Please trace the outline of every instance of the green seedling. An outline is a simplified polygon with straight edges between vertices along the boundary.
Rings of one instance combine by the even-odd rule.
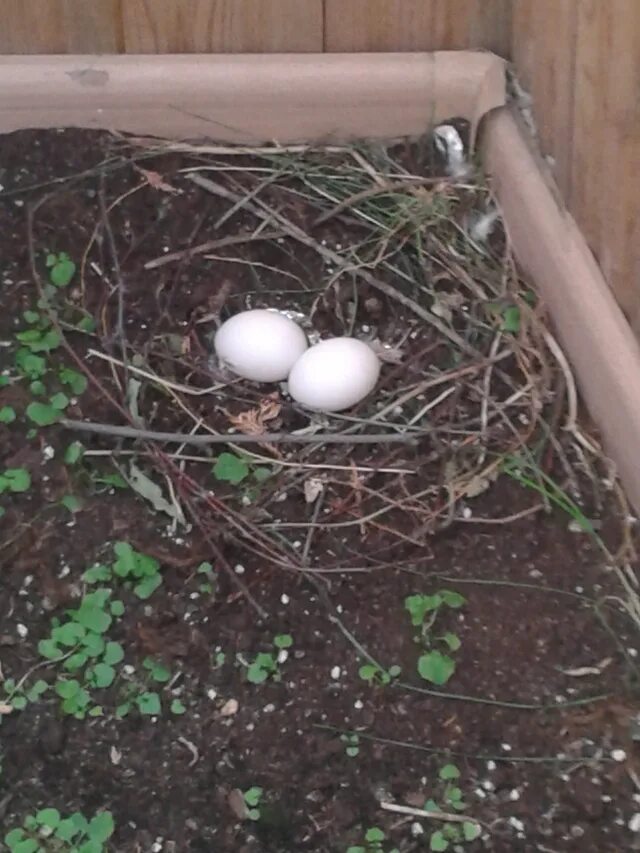
[[[40,641],[37,648],[43,658],[60,665],[60,673],[54,686],[55,692],[61,700],[61,711],[82,720],[87,716],[99,716],[102,712],[101,706],[92,704],[92,691],[108,688],[112,685],[117,675],[116,665],[124,659],[124,651],[120,643],[108,640],[106,634],[114,619],[122,615],[124,611],[122,602],[111,599],[112,590],[101,588],[84,596],[78,608],[66,610],[66,620],[52,619],[53,628],[49,637]]]
[[[59,253],[49,253],[46,257],[46,266],[49,270],[49,277],[51,282],[55,287],[60,288],[67,287],[73,278],[76,270],[76,265],[64,251]]]
[[[28,688],[21,682],[16,683],[15,679],[10,678],[3,681],[3,694],[0,703],[4,705],[9,706],[11,710],[17,711],[21,711],[25,709],[29,703],[35,703],[49,690],[49,685],[44,681],[40,679],[35,682],[32,686]],[[3,718],[0,714],[0,720]]]
[[[110,582],[117,579],[123,582],[126,587],[132,587],[134,592],[137,597],[144,600],[148,599],[161,584],[162,580],[158,561],[151,557],[140,553],[134,550],[131,545],[125,542],[117,542],[114,546],[114,552],[116,559],[111,566],[95,566],[86,571],[83,576],[83,580],[88,583]]]
[[[64,455],[64,462],[68,465],[74,465],[81,460],[85,449],[83,445],[77,441],[73,441],[66,449]]]
[[[347,849],[346,853],[383,853],[383,845],[386,839],[385,833],[378,827],[370,827],[366,832],[364,838],[364,844],[360,845],[352,846]],[[398,849],[395,848],[388,853],[399,853]]]
[[[260,804],[263,798],[264,791],[263,788],[257,786],[253,786],[243,793],[244,800],[247,810],[247,818],[254,821],[259,821],[261,815],[260,808]]]
[[[205,579],[199,586],[199,592],[207,594],[214,594],[217,584],[217,578],[216,574],[213,570],[211,563],[207,562],[203,562],[196,568],[196,574],[204,577]]]
[[[14,409],[10,406],[4,406],[0,408],[0,423],[5,424],[11,423],[16,420],[16,414]]]
[[[420,636],[416,639],[428,649],[418,659],[418,673],[426,680],[438,686],[445,684],[455,672],[455,661],[448,655],[432,647],[437,643],[443,644],[449,653],[457,651],[461,644],[457,635],[450,631],[438,636],[433,633],[434,626],[439,615],[445,608],[458,609],[465,604],[465,598],[455,591],[444,589],[432,595],[419,594],[408,596],[405,600],[405,609],[410,613],[412,626],[420,628]]]
[[[5,470],[0,476],[0,495],[6,492],[13,493],[24,493],[31,487],[31,478],[27,469],[23,468],[10,468]]]
[[[271,469],[265,467],[257,466],[248,459],[228,452],[223,452],[219,456],[213,468],[214,477],[219,481],[224,482],[228,482],[233,485],[238,485],[248,480],[252,480],[257,484],[261,484],[272,475]]]
[[[58,392],[50,397],[49,401],[46,403],[34,401],[27,406],[26,413],[27,418],[33,423],[42,427],[51,425],[59,421],[64,411],[69,404],[69,398],[62,392]]]
[[[281,675],[279,669],[280,664],[286,656],[281,654],[293,645],[293,639],[289,634],[276,635],[273,641],[274,651],[258,653],[252,662],[247,665],[247,680],[252,683],[257,685],[265,682],[270,678],[276,681],[281,681]]]
[[[358,673],[360,678],[372,686],[377,685],[388,686],[392,680],[400,675],[401,671],[401,667],[397,665],[393,665],[386,670],[371,661],[360,666]]]
[[[434,799],[427,800],[424,806],[426,812],[439,812],[464,811],[467,807],[463,800],[462,790],[455,783],[460,779],[460,772],[457,766],[453,764],[448,764],[441,767],[438,776],[441,789],[441,805]],[[440,853],[474,840],[481,835],[481,826],[473,820],[466,820],[460,823],[446,822],[431,833],[429,849]]]
[[[32,815],[27,816],[21,827],[14,828],[4,836],[4,842],[11,853],[102,853],[107,849],[106,845],[115,828],[112,815],[109,811],[100,812],[90,820],[78,812],[64,818],[56,808],[45,808]]]
[[[356,757],[359,753],[359,736],[356,734],[343,734],[340,739],[345,745],[345,752],[348,757]]]

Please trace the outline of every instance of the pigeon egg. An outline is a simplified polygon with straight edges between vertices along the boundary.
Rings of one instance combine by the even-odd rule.
[[[363,399],[375,388],[380,372],[380,362],[371,348],[366,344],[354,338],[340,337],[323,341],[308,349],[296,362],[289,376],[289,392],[295,401],[308,409],[324,412],[337,412],[350,408]]]
[[[308,345],[305,333],[295,322],[276,312],[263,309],[247,310],[235,315],[221,325],[214,338],[214,348],[219,359],[224,363],[237,375],[256,382],[278,382],[286,379],[294,364],[306,350]]]

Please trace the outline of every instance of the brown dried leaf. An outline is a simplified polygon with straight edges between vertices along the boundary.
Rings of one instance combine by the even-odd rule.
[[[311,477],[305,481],[304,486],[305,503],[313,503],[323,491],[324,485],[322,478],[316,477]]]
[[[227,798],[227,802],[231,810],[239,820],[245,820],[248,812],[243,793],[240,789],[232,789]]]
[[[239,708],[239,704],[237,700],[233,698],[231,698],[224,704],[220,711],[221,716],[226,717],[232,716],[236,714]]]
[[[0,702],[0,715],[6,715],[12,713],[14,709],[12,705],[4,702]]]
[[[246,434],[258,435],[266,431],[266,426],[267,422],[277,419],[281,410],[281,404],[276,393],[260,401],[258,408],[248,410],[237,415],[228,414],[229,419],[232,424],[242,432]]]
[[[182,190],[174,187],[170,184],[166,182],[158,172],[144,169],[140,167],[137,167],[138,172],[144,177],[149,186],[163,192],[176,195],[182,193]]]

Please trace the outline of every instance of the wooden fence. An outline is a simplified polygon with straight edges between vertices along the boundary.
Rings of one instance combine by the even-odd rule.
[[[610,284],[635,329],[640,336],[640,40],[640,0],[19,0],[3,0],[0,21],[0,53],[125,53],[377,51],[487,48],[514,60],[520,78],[531,91],[543,149],[555,160],[554,172],[568,206],[578,220]]]

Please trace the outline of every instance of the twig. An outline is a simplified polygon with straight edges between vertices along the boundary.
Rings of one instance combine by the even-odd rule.
[[[437,811],[433,811],[425,810],[382,801],[379,804],[383,810],[399,814],[407,815],[424,819],[455,823],[472,823],[487,828],[486,825],[477,819],[467,815]]]
[[[411,445],[418,443],[415,434],[406,435],[396,434],[369,434],[349,435],[342,433],[326,433],[304,434],[287,433],[237,434],[206,434],[176,433],[139,429],[129,426],[80,421],[63,418],[59,422],[61,426],[71,430],[131,439],[202,446],[214,444],[288,443],[301,444],[324,444],[328,443],[339,444],[369,444],[396,443]]]
[[[277,239],[287,235],[284,230],[277,231],[265,231],[257,233],[233,235],[215,240],[209,240],[181,251],[166,254],[144,263],[144,270],[152,270],[174,262],[183,260],[201,254],[229,246],[240,245],[251,242]]]
[[[429,186],[446,183],[446,179],[430,177],[422,177],[417,181],[413,182],[409,187],[406,182],[390,182],[364,189],[352,195],[340,202],[334,207],[321,215],[313,222],[313,227],[317,227],[338,215],[348,208],[368,199],[374,197],[384,194],[396,192],[400,192],[405,193],[413,187],[418,186]]]
[[[126,349],[126,338],[124,326],[124,292],[125,288],[120,265],[114,234],[110,224],[108,211],[106,205],[104,184],[105,180],[104,172],[100,174],[99,201],[104,230],[106,234],[111,256],[113,268],[116,280],[117,296],[117,315],[116,336],[120,342],[123,364],[126,378],[128,369]]]

